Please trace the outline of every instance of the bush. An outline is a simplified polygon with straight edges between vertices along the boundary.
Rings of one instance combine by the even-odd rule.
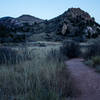
[[[97,39],[90,41],[87,43],[91,45],[89,46],[84,57],[87,59],[90,59],[95,56],[99,56],[100,54],[100,39]]]
[[[69,58],[72,58],[79,57],[80,53],[80,47],[78,43],[74,41],[70,40],[69,41],[65,41],[63,42],[63,46],[61,48],[61,52],[66,56]]]
[[[92,57],[93,67],[95,67],[99,65],[100,65],[100,56],[94,56],[96,57]]]
[[[86,64],[91,67],[94,68],[95,68],[96,72],[100,72],[100,56],[95,56],[85,62],[85,64]]]

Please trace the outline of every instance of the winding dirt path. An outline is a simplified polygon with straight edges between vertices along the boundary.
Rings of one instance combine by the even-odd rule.
[[[95,72],[92,68],[90,68],[83,63],[84,60],[82,59],[75,58],[77,59],[72,59],[67,61],[66,63],[68,67],[68,68],[70,71],[72,75],[72,76],[75,80],[76,85],[79,90],[81,91],[81,95],[74,100],[100,100],[100,74]]]

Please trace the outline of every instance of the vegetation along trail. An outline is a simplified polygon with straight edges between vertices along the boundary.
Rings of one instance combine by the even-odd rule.
[[[72,73],[72,77],[74,78],[76,83],[77,83],[76,85],[79,89],[81,91],[81,95],[77,97],[76,96],[76,100],[100,100],[100,74],[95,72],[92,68],[90,68],[83,63],[84,60],[82,59],[76,58],[74,59],[73,59],[66,61],[66,63],[68,67],[68,68],[71,72]]]

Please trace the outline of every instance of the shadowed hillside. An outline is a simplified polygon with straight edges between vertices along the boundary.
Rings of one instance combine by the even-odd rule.
[[[69,9],[61,15],[57,17],[50,20],[44,20],[34,17],[30,15],[23,15],[17,18],[7,17],[1,18],[0,21],[0,42],[22,42],[26,40],[29,41],[40,41],[38,40],[45,41],[62,41],[66,39],[73,39],[79,42],[81,42],[85,41],[90,38],[95,38],[99,36],[100,34],[100,25],[94,21],[96,20],[88,14],[88,13],[84,11],[79,8],[71,8]]]

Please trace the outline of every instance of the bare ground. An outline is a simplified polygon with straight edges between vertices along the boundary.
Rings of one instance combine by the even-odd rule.
[[[75,83],[77,87],[81,92],[81,96],[80,94],[78,97],[77,96],[75,100],[100,100],[100,74],[95,72],[92,68],[90,68],[83,63],[84,60],[79,58],[75,58],[75,59],[68,60],[66,63],[68,67],[68,69],[69,69],[71,73],[73,78],[74,78],[75,82]]]

